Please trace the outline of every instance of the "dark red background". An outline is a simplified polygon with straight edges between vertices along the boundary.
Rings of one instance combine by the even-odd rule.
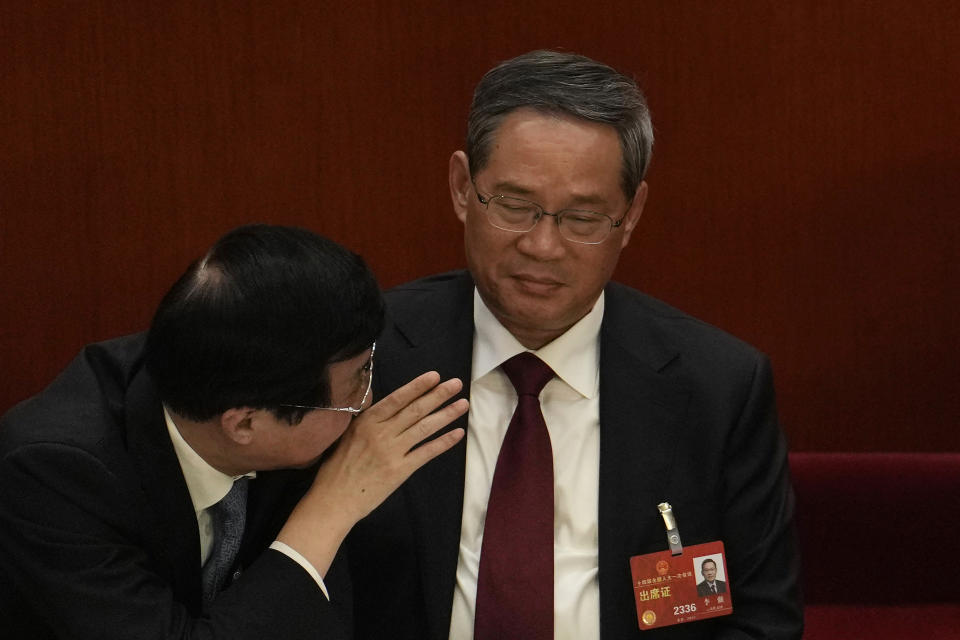
[[[452,214],[446,187],[447,158],[462,142],[472,87],[489,66],[532,48],[560,48],[591,55],[635,76],[649,96],[657,133],[648,207],[618,270],[618,277],[760,346],[774,360],[783,424],[794,450],[960,450],[958,255],[960,142],[960,5],[954,2],[694,2],[570,1],[450,2],[167,1],[161,2],[6,0],[0,12],[0,411],[42,388],[86,342],[144,329],[161,294],[185,266],[226,229],[250,221],[298,224],[331,236],[365,255],[385,286],[463,264],[461,227]]]

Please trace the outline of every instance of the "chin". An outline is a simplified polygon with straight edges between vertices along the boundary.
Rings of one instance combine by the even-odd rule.
[[[550,305],[541,301],[525,301],[525,304],[515,306],[514,311],[509,317],[514,320],[516,324],[526,326],[534,329],[548,331],[555,329],[557,325],[562,323],[557,320],[563,316]]]
[[[324,447],[317,455],[316,455],[296,466],[295,468],[302,469],[311,467],[316,465],[324,459],[328,453],[332,453],[332,446]]]
[[[297,470],[302,470],[307,469],[313,466],[318,463],[322,456],[318,456],[310,460],[291,464],[281,468]]]

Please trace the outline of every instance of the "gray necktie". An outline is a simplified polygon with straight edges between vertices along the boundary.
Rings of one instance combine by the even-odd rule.
[[[209,509],[213,524],[214,532],[213,544],[209,558],[202,568],[203,603],[210,603],[223,586],[234,562],[242,540],[245,523],[247,497],[249,478],[243,477],[236,480],[228,493],[217,503]]]

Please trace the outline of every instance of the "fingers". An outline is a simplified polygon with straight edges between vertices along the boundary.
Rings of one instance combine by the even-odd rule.
[[[460,399],[416,421],[401,433],[398,437],[403,447],[408,451],[421,442],[466,413],[469,407],[469,402],[465,399]]]
[[[438,372],[427,372],[401,387],[369,408],[354,419],[337,450],[340,457],[361,459],[371,453],[378,461],[375,466],[394,469],[386,476],[397,476],[390,479],[381,477],[394,488],[423,464],[455,445],[464,435],[463,429],[455,429],[418,447],[423,442],[466,413],[469,407],[469,401],[463,398],[442,406],[462,390],[462,382],[455,378],[441,382]],[[355,469],[359,468],[354,460],[349,466]]]
[[[411,402],[394,415],[393,419],[399,425],[403,425],[400,431],[404,430],[429,415],[439,407],[460,392],[463,385],[459,379],[455,378],[442,382],[426,393]]]
[[[396,390],[367,409],[363,414],[376,421],[383,421],[389,419],[405,408],[413,401],[437,386],[441,379],[437,372],[433,371],[422,374]]]
[[[381,424],[380,428],[390,435],[398,435],[428,416],[436,409],[456,395],[462,388],[462,382],[455,378],[440,382],[439,373],[429,372],[422,375],[395,391],[361,414],[355,421],[363,423],[377,422]],[[461,411],[444,422],[431,428],[437,420],[432,421],[427,425],[426,436],[431,434],[463,413]],[[447,410],[443,415],[453,413]]]
[[[380,425],[385,434],[395,438],[397,446],[404,452],[409,452],[412,448],[461,416],[468,410],[469,402],[462,398],[438,409],[462,389],[462,381],[454,378],[439,384],[398,411],[391,419]]]
[[[406,461],[408,463],[411,473],[439,455],[450,449],[462,439],[465,433],[464,429],[460,428],[456,428],[414,449],[407,454]]]

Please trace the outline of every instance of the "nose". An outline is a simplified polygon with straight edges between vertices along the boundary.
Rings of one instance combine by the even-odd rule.
[[[517,244],[518,250],[525,254],[540,260],[552,260],[561,257],[565,250],[565,241],[559,231],[558,217],[554,214],[544,212],[533,229],[520,235]]]

